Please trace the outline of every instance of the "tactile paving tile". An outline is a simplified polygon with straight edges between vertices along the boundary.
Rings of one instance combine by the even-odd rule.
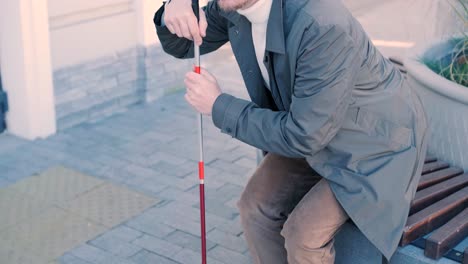
[[[24,220],[26,220],[39,213],[50,205],[40,199],[36,198],[29,197],[21,194],[15,191],[10,188],[0,189],[0,231],[8,227],[19,223]]]
[[[94,178],[64,167],[59,166],[48,169],[37,176],[33,176],[19,182],[11,187],[11,189],[35,198],[51,203],[63,203],[76,197],[81,194],[94,188],[104,183],[104,181]]]
[[[112,227],[136,215],[152,205],[156,204],[158,200],[130,190],[108,183],[92,190],[65,204],[65,208],[70,211],[104,225],[108,227]]]
[[[51,207],[45,212],[30,220],[0,232],[0,241],[6,241],[10,247],[16,250],[22,250],[26,255],[32,252],[47,257],[48,262],[60,256],[65,252],[105,231],[107,228],[101,225],[88,220],[57,207]]]

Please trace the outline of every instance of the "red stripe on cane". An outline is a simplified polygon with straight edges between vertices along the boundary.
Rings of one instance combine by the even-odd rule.
[[[199,178],[200,180],[204,180],[204,162],[202,161],[200,162],[199,163]]]
[[[194,66],[194,72],[200,74],[201,72],[201,67],[197,66]]]

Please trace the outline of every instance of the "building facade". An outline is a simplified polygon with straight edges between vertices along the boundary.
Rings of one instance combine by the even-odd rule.
[[[192,62],[177,60],[163,53],[156,36],[152,19],[155,11],[163,2],[158,0],[2,0],[0,4],[0,47],[1,73],[3,88],[8,96],[9,110],[6,114],[6,125],[9,133],[28,139],[42,138],[53,134],[57,131],[85,122],[95,122],[119,112],[125,111],[133,105],[154,100],[173,90],[182,88],[182,77]]]

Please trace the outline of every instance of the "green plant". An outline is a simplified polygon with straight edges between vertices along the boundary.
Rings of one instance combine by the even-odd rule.
[[[424,64],[428,66],[431,70],[447,79],[457,83],[466,87],[468,87],[468,38],[467,34],[464,30],[461,37],[455,37],[450,40],[452,48],[447,55],[441,58],[437,59],[423,58],[422,60]],[[463,28],[466,29],[468,24],[468,0],[457,0],[458,4],[450,3],[456,14],[461,20],[463,24]]]

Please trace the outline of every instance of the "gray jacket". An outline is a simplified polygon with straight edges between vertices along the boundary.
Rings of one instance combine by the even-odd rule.
[[[269,73],[271,93],[265,86],[256,58],[251,33],[251,23],[236,12],[223,12],[214,0],[205,7],[208,24],[207,34],[201,48],[202,54],[214,51],[229,40],[252,101],[243,100],[223,93],[215,102],[212,113],[213,122],[221,131],[257,148],[289,157],[305,157],[311,167],[328,180],[337,199],[360,230],[389,259],[397,247],[421,173],[427,146],[426,119],[421,103],[398,70],[373,45],[361,26],[339,0],[273,0],[267,31],[266,48],[264,63]],[[193,43],[171,34],[166,27],[159,25],[163,7],[155,15],[156,29],[164,50],[177,58],[193,58]]]

